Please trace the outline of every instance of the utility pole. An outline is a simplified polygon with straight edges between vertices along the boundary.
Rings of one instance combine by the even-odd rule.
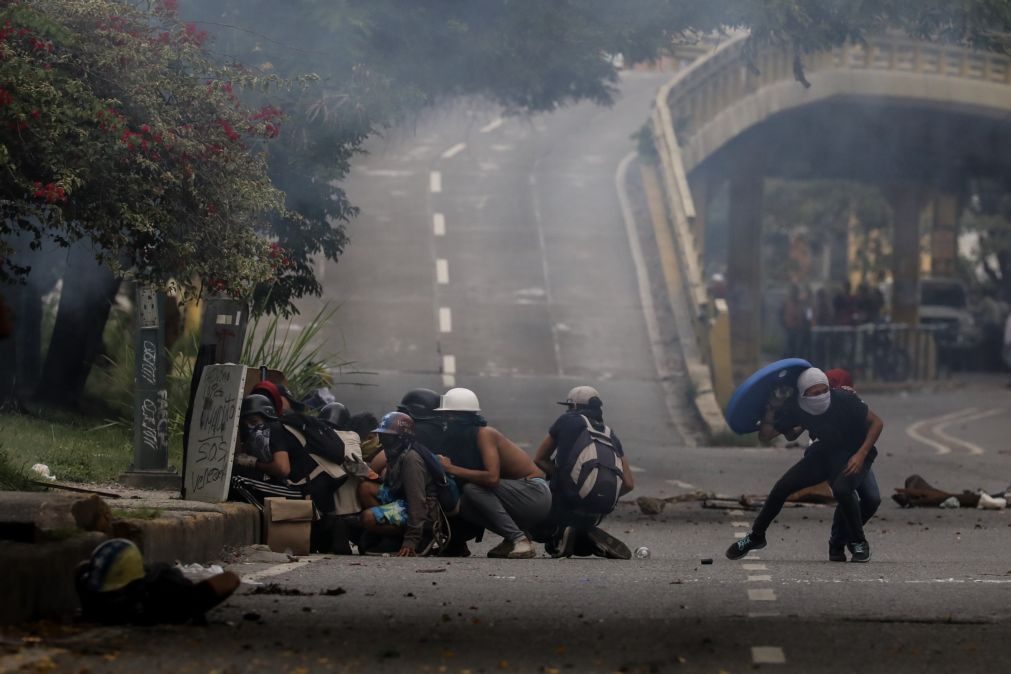
[[[136,320],[134,395],[134,456],[131,468],[120,478],[123,483],[137,488],[177,490],[180,484],[180,474],[168,466],[168,397],[166,385],[166,363],[163,304],[166,295],[150,286],[137,286],[135,313]]]

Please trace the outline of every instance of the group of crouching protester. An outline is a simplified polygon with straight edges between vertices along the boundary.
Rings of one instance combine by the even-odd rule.
[[[630,559],[629,547],[599,527],[621,496],[634,489],[634,480],[618,436],[604,422],[601,396],[592,386],[575,386],[561,404],[568,409],[552,424],[533,458],[485,420],[476,393],[456,387],[441,395],[427,388],[407,391],[397,408],[379,419],[368,413],[352,415],[345,405],[334,401],[314,413],[295,401],[283,387],[261,381],[241,403],[239,443],[233,468],[231,497],[259,504],[268,496],[312,500],[315,513],[310,546],[313,552],[345,554],[359,553],[398,556],[470,556],[469,541],[480,541],[487,530],[503,539],[488,552],[488,557],[522,559],[539,556],[535,544],[540,542],[551,557],[590,556]]]

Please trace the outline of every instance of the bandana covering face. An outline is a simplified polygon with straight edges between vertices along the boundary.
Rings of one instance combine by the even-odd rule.
[[[798,401],[801,410],[809,414],[816,416],[823,414],[828,410],[831,402],[831,395],[830,391],[814,396],[806,396],[804,392],[813,386],[822,384],[828,387],[829,383],[826,374],[818,368],[809,368],[799,375],[797,386],[799,396]]]

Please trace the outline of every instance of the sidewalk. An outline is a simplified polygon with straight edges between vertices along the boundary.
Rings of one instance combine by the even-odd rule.
[[[40,492],[0,492],[0,574],[9,589],[6,600],[0,603],[0,625],[46,618],[67,618],[79,607],[73,584],[73,569],[104,539],[116,537],[128,538],[138,544],[147,563],[204,562],[219,560],[224,549],[257,544],[260,538],[260,513],[254,506],[238,503],[212,504],[181,500],[175,492],[146,491],[103,485],[97,490],[117,494],[119,498],[55,490]]]

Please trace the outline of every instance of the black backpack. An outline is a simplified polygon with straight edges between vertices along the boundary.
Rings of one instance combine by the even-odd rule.
[[[435,483],[438,501],[447,516],[455,514],[458,510],[460,498],[460,490],[453,477],[447,474],[440,461],[434,453],[422,444],[415,442],[411,446],[422,458]]]
[[[317,417],[295,412],[289,412],[282,417],[281,422],[302,434],[306,440],[306,449],[309,453],[318,455],[329,461],[339,465],[343,464],[345,456],[345,446],[336,429],[332,426]]]
[[[580,415],[586,425],[575,441],[564,465],[559,467],[558,484],[563,499],[576,510],[593,514],[607,514],[613,510],[619,498],[623,479],[623,472],[621,460],[615,448],[611,430],[605,425],[602,432],[597,430],[586,416]]]

